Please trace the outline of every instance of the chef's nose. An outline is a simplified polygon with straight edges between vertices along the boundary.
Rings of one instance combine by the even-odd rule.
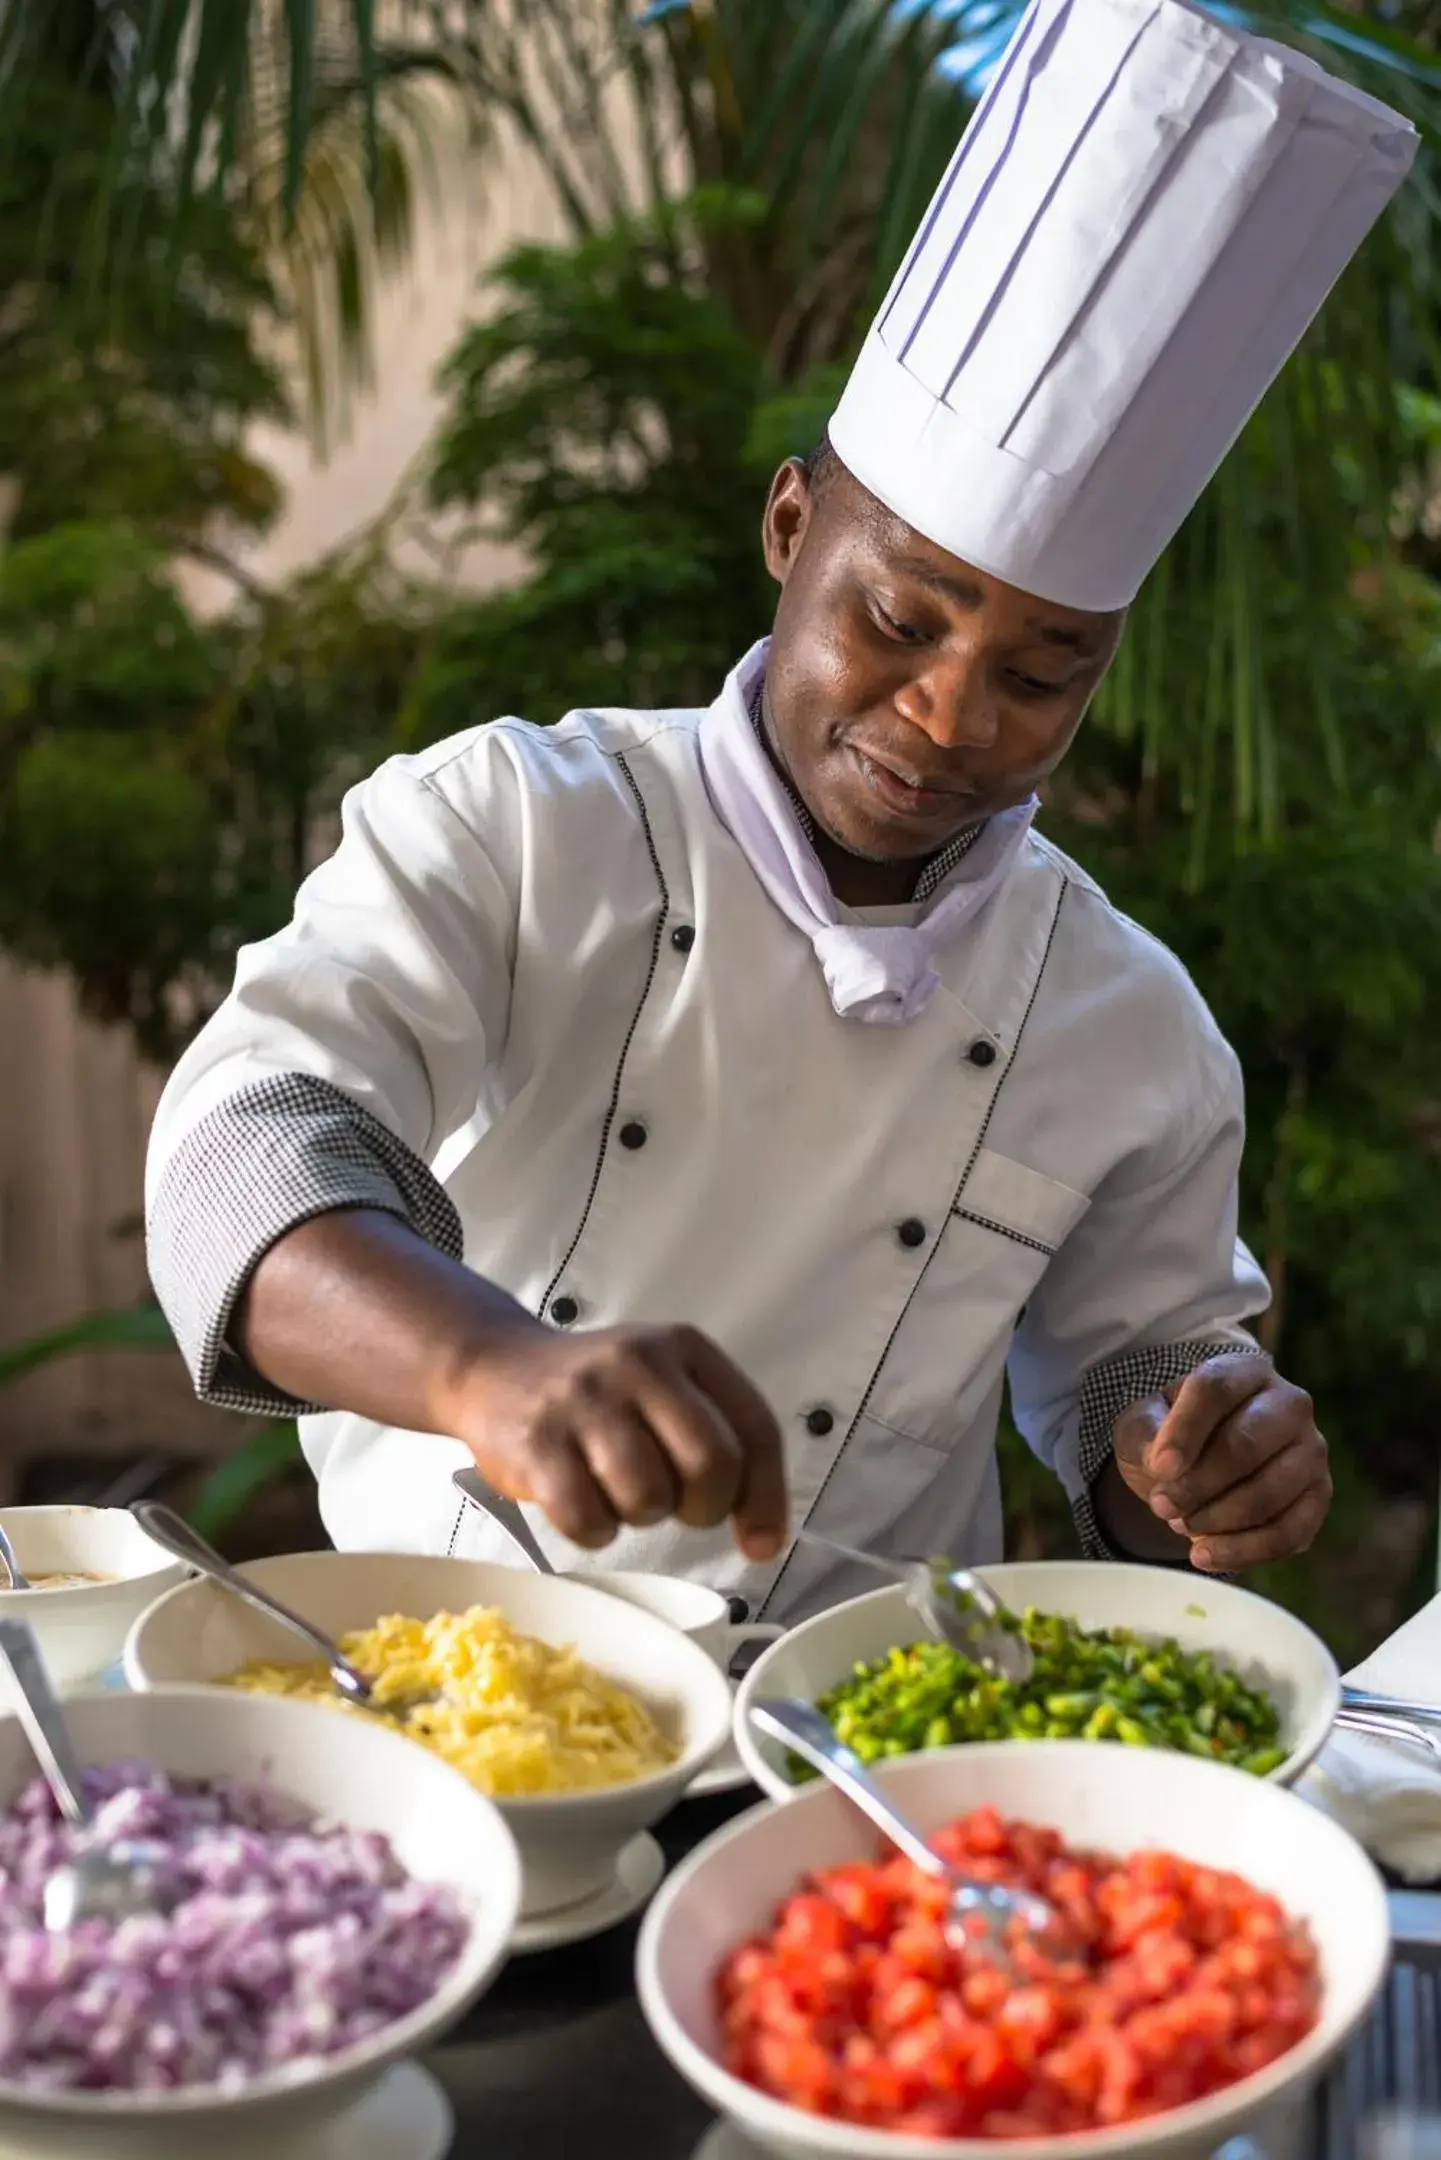
[[[995,743],[999,725],[999,709],[983,655],[972,651],[931,649],[919,658],[917,668],[894,697],[895,708],[904,720],[923,731],[938,749],[988,749]]]

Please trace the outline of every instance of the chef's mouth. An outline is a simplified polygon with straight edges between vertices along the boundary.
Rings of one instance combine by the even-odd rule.
[[[854,745],[850,755],[868,791],[889,809],[905,815],[929,819],[948,814],[963,822],[967,821],[967,806],[978,801],[975,790],[934,783],[899,771]]]

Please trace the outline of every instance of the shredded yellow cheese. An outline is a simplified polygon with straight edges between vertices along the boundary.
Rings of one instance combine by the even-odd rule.
[[[514,1631],[499,1611],[478,1607],[458,1615],[442,1613],[426,1621],[395,1615],[341,1639],[345,1657],[375,1681],[375,1699],[382,1703],[434,1689],[441,1697],[408,1712],[402,1730],[452,1764],[488,1795],[509,1796],[573,1793],[637,1780],[665,1769],[679,1754],[640,1701],[584,1664],[572,1648],[559,1649]],[[252,1661],[224,1683],[248,1691],[303,1698],[351,1709],[334,1691],[323,1663],[278,1664]]]

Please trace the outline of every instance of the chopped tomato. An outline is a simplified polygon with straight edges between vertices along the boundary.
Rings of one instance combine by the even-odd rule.
[[[1308,1935],[1277,1903],[1236,1876],[1151,1850],[1123,1859],[1066,1849],[1055,1832],[982,1809],[945,1828],[934,1842],[953,1863],[986,1879],[1026,1884],[1052,1900],[1069,1924],[1066,1944],[1020,1938],[1005,1972],[981,1943],[948,1930],[945,1890],[899,1856],[822,1871],[782,1905],[769,1932],[732,1952],[716,1980],[726,2061],[734,2073],[798,2108],[870,2126],[934,2138],[1052,2136],[1145,2119],[1212,2093],[1272,2063],[1316,2024],[1321,1998],[1318,1960]]]

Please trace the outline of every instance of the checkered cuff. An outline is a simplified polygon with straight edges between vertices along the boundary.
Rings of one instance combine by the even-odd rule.
[[[378,1120],[338,1088],[304,1074],[287,1073],[250,1084],[222,1102],[183,1140],[165,1170],[147,1228],[151,1278],[202,1399],[226,1408],[272,1416],[291,1416],[330,1407],[295,1400],[257,1374],[226,1340],[236,1306],[259,1260],[287,1232],[326,1212],[358,1208],[382,1210],[400,1217],[431,1245],[456,1260],[463,1258],[463,1233],[454,1205],[425,1163]]]
[[[1132,1556],[1112,1546],[1101,1529],[1093,1499],[1095,1484],[1112,1457],[1115,1423],[1126,1408],[1183,1380],[1194,1368],[1212,1356],[1228,1353],[1266,1355],[1248,1336],[1223,1339],[1201,1339],[1162,1344],[1125,1352],[1090,1369],[1081,1388],[1078,1452],[1080,1491],[1071,1498],[1072,1512],[1084,1554],[1091,1558],[1124,1561]]]

